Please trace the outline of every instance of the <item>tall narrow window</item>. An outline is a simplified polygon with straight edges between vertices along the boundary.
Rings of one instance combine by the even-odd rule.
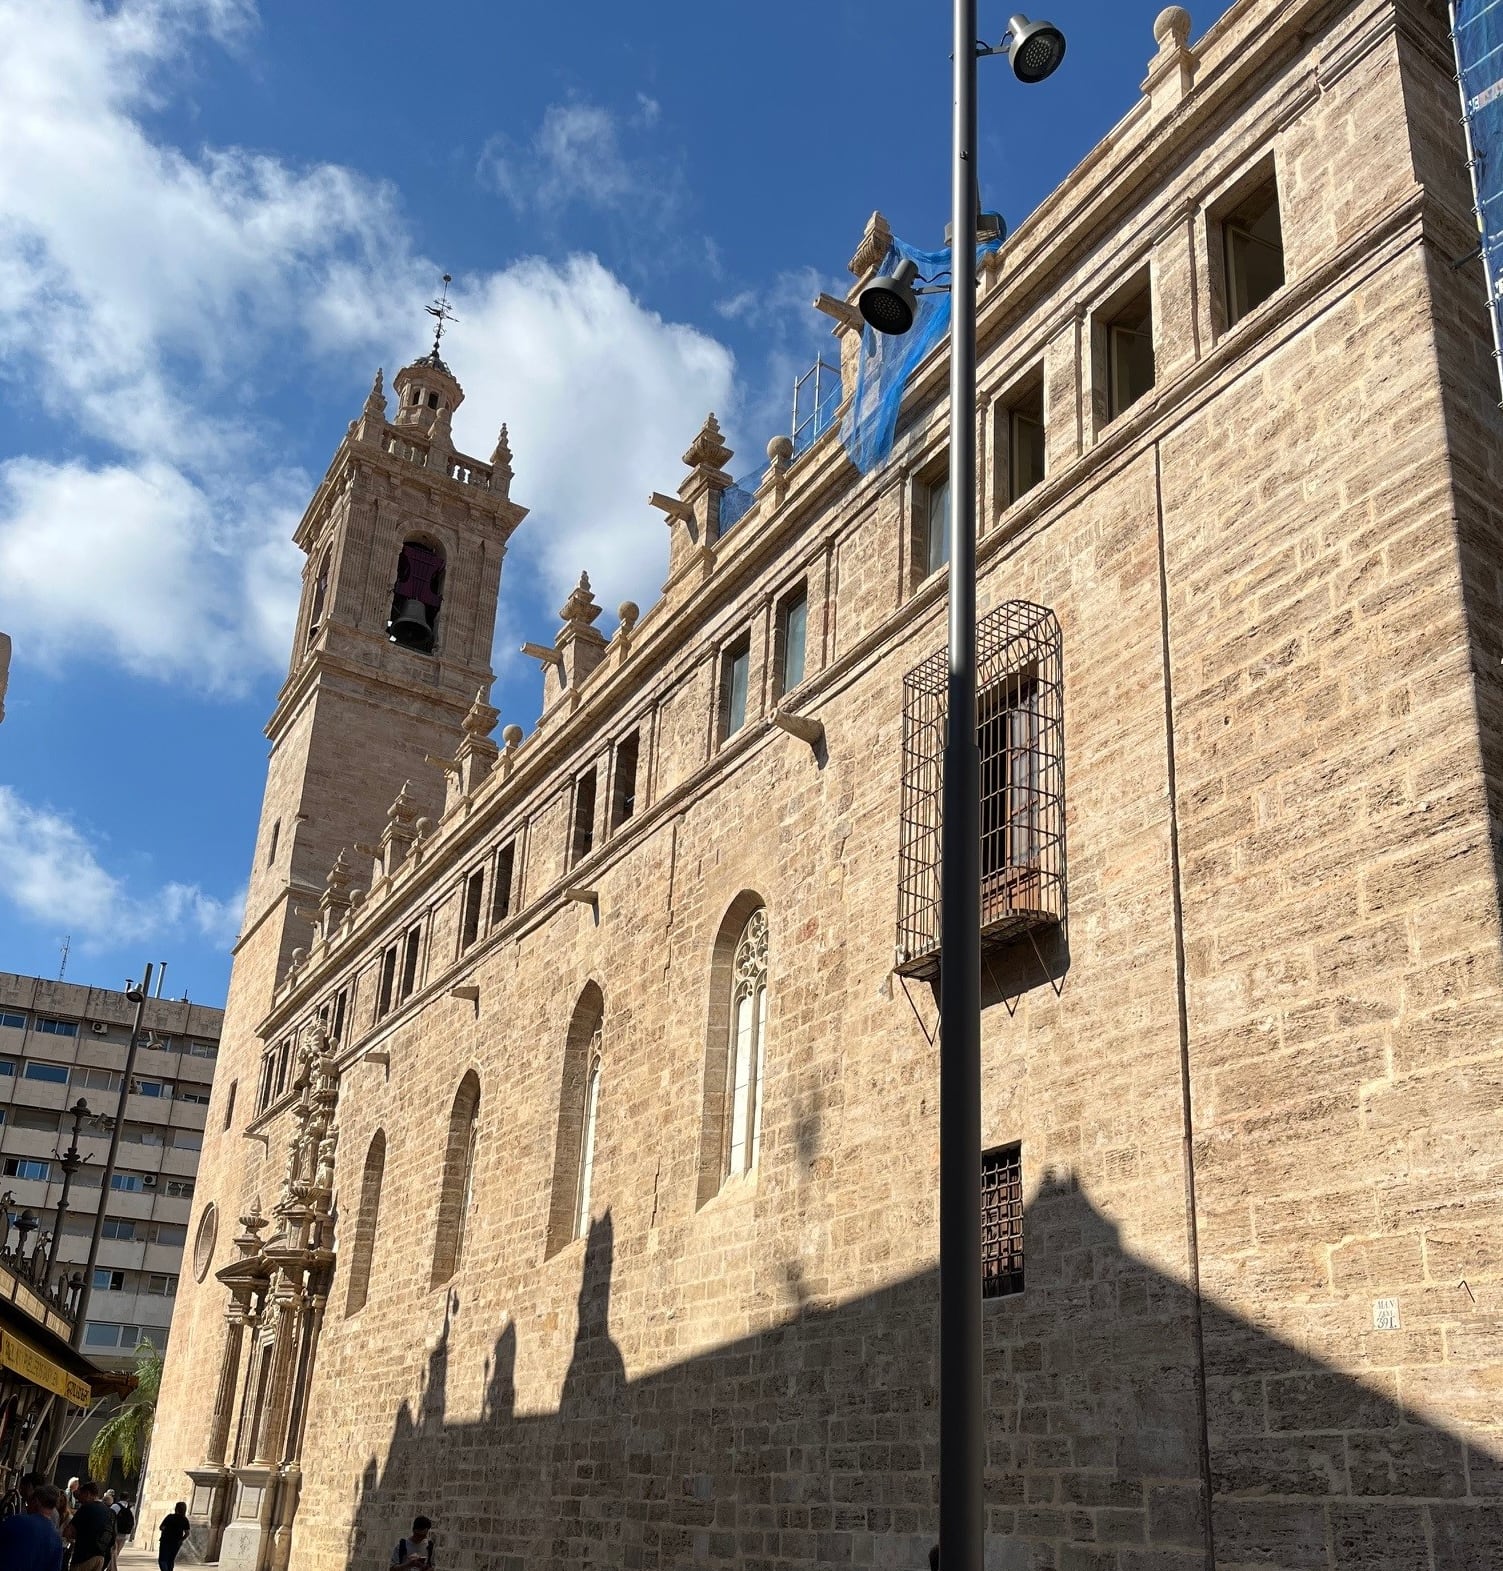
[[[746,719],[749,684],[750,654],[749,640],[744,639],[722,653],[721,688],[721,740],[727,739],[743,729]]]
[[[587,983],[575,1006],[564,1045],[558,1109],[558,1121],[545,1253],[548,1258],[588,1232],[593,1185],[603,1055],[604,998],[597,984]]]
[[[387,631],[391,642],[419,652],[431,652],[434,647],[443,595],[446,565],[443,552],[435,545],[408,540],[402,547],[399,555]]]
[[[382,955],[375,1016],[378,1021],[390,1011],[393,1001],[398,945],[390,945]]]
[[[598,1031],[591,1045],[591,1062],[585,1090],[573,1236],[580,1239],[587,1235],[590,1221],[590,1207],[594,1160],[594,1152],[601,1078],[600,1037]]]
[[[270,834],[266,862],[268,868],[274,864],[279,844],[280,826],[280,818],[273,822]]]
[[[484,873],[482,868],[472,873],[465,881],[460,940],[461,953],[478,940],[483,909],[483,895]]]
[[[1024,1288],[1021,1146],[1015,1143],[985,1152],[982,1157],[981,1196],[982,1247],[982,1297],[986,1299],[1021,1293]]]
[[[491,925],[495,926],[507,917],[510,912],[515,859],[515,841],[504,845],[497,854],[492,888]]]
[[[362,1177],[358,1210],[356,1218],[345,1311],[346,1315],[353,1314],[363,1307],[367,1301],[377,1227],[386,1148],[385,1132],[377,1130],[368,1149]]]
[[[1155,371],[1150,281],[1146,272],[1116,304],[1103,324],[1107,385],[1107,420],[1116,419],[1155,386]]]
[[[421,942],[421,925],[416,925],[408,930],[404,940],[399,1001],[404,1001],[413,993],[417,980]]]
[[[340,988],[335,999],[330,1033],[336,1045],[343,1043],[348,1003],[348,988]]]
[[[1013,673],[983,691],[979,704],[978,742],[982,758],[981,811],[981,866],[983,926],[1019,901],[1029,905],[1027,885],[1038,881],[1042,763],[1040,693],[1032,671]]]
[[[1285,280],[1284,257],[1277,187],[1270,169],[1268,177],[1224,215],[1222,222],[1225,267],[1227,324],[1230,328],[1283,286]]]
[[[436,1286],[452,1277],[460,1264],[469,1215],[473,1202],[478,1132],[479,1081],[473,1070],[466,1073],[457,1092],[451,1109],[436,1233],[431,1285]]]
[[[1016,501],[1044,480],[1046,452],[1042,380],[1007,407],[1008,476],[1007,497],[1009,503]]]
[[[757,909],[749,917],[738,942],[733,963],[728,1082],[730,1095],[726,1171],[729,1177],[749,1171],[756,1165],[760,1147],[762,1094],[766,1030],[768,929],[765,909]]]
[[[309,643],[315,638],[322,624],[328,583],[330,560],[330,550],[326,548],[321,558],[316,577],[311,605],[307,636]]]
[[[229,1130],[233,1120],[238,1084],[238,1080],[233,1080],[230,1084],[226,1102],[223,1124],[223,1130]]]
[[[591,853],[593,845],[597,784],[596,772],[593,768],[578,777],[575,782],[569,866],[573,866]]]
[[[928,482],[915,482],[914,491],[915,526],[914,531],[914,558],[918,581],[938,572],[948,562],[948,533],[950,510],[950,495],[948,473],[937,470]]]
[[[779,608],[777,627],[777,692],[779,696],[798,686],[804,680],[808,606],[807,591],[802,586],[784,600]]]
[[[636,803],[639,745],[639,733],[634,731],[616,745],[611,800],[611,827],[612,833],[634,815]]]

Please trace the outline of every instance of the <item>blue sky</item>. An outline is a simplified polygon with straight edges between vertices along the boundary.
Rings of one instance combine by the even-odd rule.
[[[503,573],[493,696],[505,722],[534,723],[542,684],[517,644],[552,637],[564,593],[585,568],[603,605],[654,600],[666,566],[666,532],[644,495],[677,487],[681,454],[710,407],[722,418],[740,475],[758,469],[768,436],[788,427],[792,378],[830,341],[812,295],[847,288],[846,262],[873,207],[915,245],[940,244],[948,199],[950,8],[940,3],[765,0],[758,6],[454,3],[431,9],[388,0],[119,0],[0,1],[0,509],[0,625],[15,641],[6,719],[0,727],[0,969],[55,975],[69,935],[68,979],[119,987],[147,959],[169,961],[167,992],[221,1004],[265,776],[262,728],[285,670],[300,560],[288,537],[380,363],[390,375],[426,348],[425,305],[448,270],[457,317],[445,350],[469,397],[454,421],[459,447],[485,457],[503,420],[512,428],[516,499],[531,508]],[[1044,86],[1021,89],[998,60],[981,66],[982,184],[985,201],[1019,223],[1137,100],[1159,5],[1141,0],[1063,0],[1048,13],[1071,37],[1065,68]],[[983,34],[1004,32],[1008,8],[982,1]]]

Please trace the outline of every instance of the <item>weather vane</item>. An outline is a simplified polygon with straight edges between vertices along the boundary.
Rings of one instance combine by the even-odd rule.
[[[432,304],[425,308],[426,313],[435,318],[436,324],[433,352],[435,357],[439,355],[440,342],[446,324],[458,321],[447,305],[447,289],[452,280],[450,275],[446,273],[442,276],[443,289],[441,295]]]

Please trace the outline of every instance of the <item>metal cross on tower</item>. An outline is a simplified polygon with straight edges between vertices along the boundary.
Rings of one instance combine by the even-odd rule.
[[[443,288],[440,296],[425,309],[426,313],[435,318],[436,324],[433,353],[436,358],[439,354],[440,342],[446,324],[458,321],[447,305],[447,289],[452,280],[450,275],[446,273],[442,277]]]

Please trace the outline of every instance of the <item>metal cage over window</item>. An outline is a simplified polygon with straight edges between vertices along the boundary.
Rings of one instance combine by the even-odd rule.
[[[1009,601],[979,621],[977,629],[978,692],[977,737],[981,752],[980,842],[977,848],[983,944],[999,944],[1063,920],[1065,903],[1062,665],[1060,626],[1052,610],[1022,601]],[[942,648],[905,676],[896,968],[903,974],[929,979],[938,975],[940,959],[940,845],[948,664]]]

